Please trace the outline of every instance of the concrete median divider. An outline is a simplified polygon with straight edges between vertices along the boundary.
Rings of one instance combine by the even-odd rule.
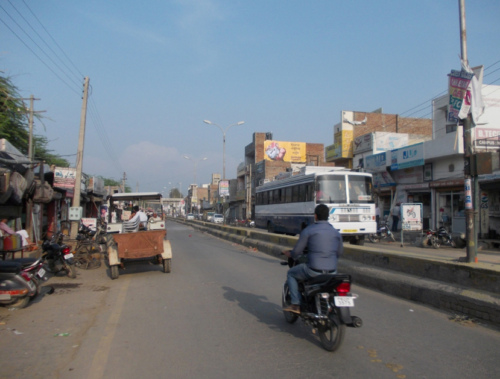
[[[354,282],[363,286],[403,298],[468,316],[500,326],[500,271],[478,264],[474,265],[415,256],[404,251],[384,251],[380,248],[344,244],[344,257],[339,262],[339,271],[352,275]],[[292,249],[299,237],[274,234],[258,229],[242,228],[197,221],[189,221],[173,218],[170,220],[180,222],[223,239],[246,246],[279,258],[282,251]]]

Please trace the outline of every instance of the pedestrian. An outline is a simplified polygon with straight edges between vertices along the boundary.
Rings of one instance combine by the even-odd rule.
[[[396,203],[396,204],[393,208],[392,213],[393,221],[392,226],[392,230],[393,232],[397,232],[400,215],[400,203]]]
[[[379,227],[380,214],[380,211],[378,203],[376,204],[375,213],[376,219],[377,231]]]

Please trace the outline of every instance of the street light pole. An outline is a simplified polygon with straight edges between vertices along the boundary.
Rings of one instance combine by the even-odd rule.
[[[184,156],[185,159],[190,160],[194,163],[194,184],[196,184],[196,169],[197,163],[200,163],[198,162],[206,160],[209,158],[203,158],[196,161],[195,161],[192,159],[186,156]]]
[[[226,133],[229,128],[233,126],[240,125],[244,124],[244,121],[241,121],[237,123],[231,125],[226,128],[226,130],[225,130],[220,126],[217,124],[210,122],[212,121],[206,120],[202,120],[207,124],[214,125],[220,128],[223,134],[223,175],[222,179],[226,179],[225,174],[225,139]]]

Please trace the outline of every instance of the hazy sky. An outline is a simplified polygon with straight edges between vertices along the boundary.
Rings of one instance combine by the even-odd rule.
[[[458,0],[339,1],[335,0],[168,0],[160,1],[100,0],[71,1],[55,0],[1,0],[0,5],[0,70],[12,78],[24,97],[36,96],[35,109],[46,110],[44,125],[36,121],[36,132],[48,136],[51,148],[74,164],[78,141],[83,77],[90,77],[91,91],[85,145],[84,172],[119,179],[126,170],[129,185],[135,190],[137,181],[141,191],[161,191],[182,184],[183,193],[194,180],[194,163],[183,158],[185,154],[195,160],[209,158],[197,164],[197,183],[208,183],[213,172],[222,173],[222,131],[215,126],[202,123],[205,118],[225,128],[242,120],[246,124],[230,128],[226,136],[226,178],[236,178],[236,166],[244,159],[244,147],[251,142],[253,132],[273,132],[275,140],[333,144],[333,124],[339,123],[341,110],[372,111],[382,106],[385,112],[414,117],[430,117],[430,99],[447,89],[447,72],[460,68]],[[486,65],[484,84],[500,83],[500,66],[500,0],[472,1],[466,1],[469,62],[471,66]],[[416,112],[404,112],[422,103]]]

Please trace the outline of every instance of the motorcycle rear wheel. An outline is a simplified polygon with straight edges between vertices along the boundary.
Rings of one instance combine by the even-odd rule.
[[[452,238],[450,241],[450,245],[451,247],[456,248],[456,243]]]
[[[65,269],[68,277],[73,279],[76,278],[76,269],[73,265],[67,264],[65,264]]]
[[[21,299],[13,303],[8,306],[11,309],[20,309],[24,308],[29,304],[30,298],[27,296],[26,296]]]
[[[373,243],[377,243],[381,240],[380,239],[376,237],[378,236],[375,234],[369,234],[368,237],[369,241]]]
[[[338,349],[341,345],[345,336],[345,330],[346,326],[340,322],[339,318],[335,315],[329,315],[330,322],[330,326],[326,326],[319,330],[319,335],[321,344],[325,350],[332,352]]]
[[[289,288],[287,283],[285,283],[284,288],[284,297],[282,300],[282,307],[284,308],[287,306],[291,305],[291,300]],[[283,311],[284,316],[286,321],[291,324],[295,323],[298,319],[298,315],[292,312],[289,312]]]
[[[437,237],[432,237],[431,241],[433,248],[438,249],[440,248],[441,244],[440,239]]]

